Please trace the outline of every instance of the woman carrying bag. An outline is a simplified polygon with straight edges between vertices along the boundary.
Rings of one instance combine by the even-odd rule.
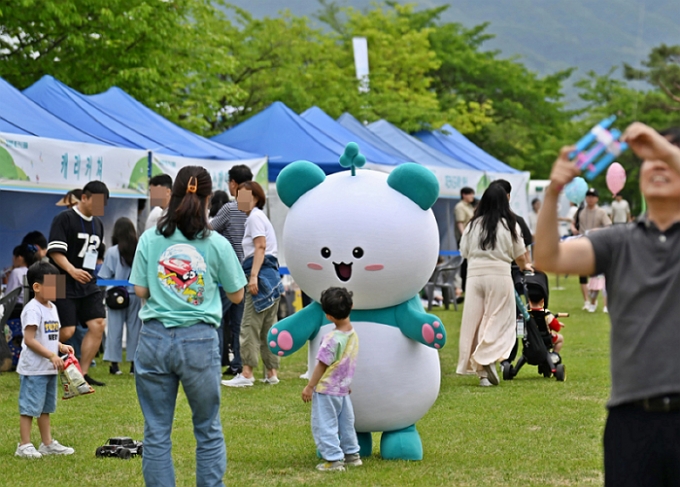
[[[122,348],[123,328],[127,326],[126,351],[126,357],[130,364],[130,374],[134,374],[134,357],[137,346],[139,332],[141,328],[141,321],[138,317],[142,301],[134,293],[133,286],[108,286],[105,295],[105,301],[108,309],[107,334],[104,356],[104,360],[110,362],[109,372],[114,375],[122,374],[118,364],[122,361]],[[115,221],[112,238],[113,246],[107,249],[104,257],[104,261],[98,273],[98,278],[106,280],[120,280],[125,281],[129,279],[133,260],[138,241],[136,231],[132,221],[127,218],[123,217]]]

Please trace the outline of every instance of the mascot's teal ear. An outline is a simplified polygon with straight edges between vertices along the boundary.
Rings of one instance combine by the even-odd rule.
[[[286,166],[279,174],[276,181],[276,186],[278,194],[281,200],[287,207],[291,207],[301,196],[323,182],[325,179],[325,175],[322,169],[318,166],[310,162],[309,161],[296,161]]]
[[[431,171],[424,167],[414,163],[407,163],[399,166],[391,172],[387,180],[388,185],[397,191],[403,194],[413,201],[424,210],[430,209],[437,199],[439,195],[439,183],[436,177]]]

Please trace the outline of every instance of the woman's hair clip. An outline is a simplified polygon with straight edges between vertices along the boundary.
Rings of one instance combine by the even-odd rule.
[[[189,180],[187,186],[187,193],[196,193],[197,189],[198,182],[196,177],[192,176]],[[193,179],[193,183],[192,185],[192,181]]]

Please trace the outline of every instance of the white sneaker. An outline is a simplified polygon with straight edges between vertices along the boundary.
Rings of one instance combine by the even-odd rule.
[[[254,382],[254,378],[247,378],[241,374],[237,374],[233,379],[229,380],[221,380],[221,384],[228,387],[248,387],[253,386]]]
[[[309,371],[308,371],[298,377],[301,379],[308,380],[310,379],[310,376]]]
[[[17,448],[15,452],[15,456],[19,457],[28,458],[41,458],[42,454],[36,450],[32,442],[24,445],[18,444]]]
[[[490,364],[482,366],[487,373],[487,378],[489,382],[493,385],[499,385],[500,379],[498,373],[496,369],[496,363]]]
[[[608,314],[608,309],[606,305],[603,309],[603,313]]]
[[[70,455],[74,453],[74,449],[72,448],[61,445],[57,440],[53,439],[50,445],[45,445],[41,443],[38,450],[40,454],[45,455]]]
[[[277,376],[272,376],[274,377],[266,377],[262,379],[260,379],[261,382],[269,384],[274,385],[278,384],[280,381]]]
[[[588,310],[588,312],[592,313],[596,312],[598,304],[597,305],[597,301],[596,303],[590,304]]]
[[[490,381],[486,378],[480,378],[480,383],[478,384],[482,387],[492,387],[492,385]]]
[[[589,300],[585,301],[583,306],[582,309],[583,310],[589,311],[591,304]]]

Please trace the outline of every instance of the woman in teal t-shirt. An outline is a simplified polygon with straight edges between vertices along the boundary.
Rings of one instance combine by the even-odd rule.
[[[225,238],[209,229],[207,213],[212,187],[210,175],[199,165],[181,168],[176,178],[167,212],[159,221],[157,227],[147,230],[139,240],[130,279],[137,296],[147,300],[139,314],[143,322],[135,357],[136,387],[139,401],[145,420],[142,469],[146,485],[162,487],[175,486],[175,478],[171,452],[171,433],[178,387],[181,382],[191,409],[197,446],[196,485],[210,487],[224,485],[222,479],[226,470],[226,449],[219,415],[221,362],[217,329],[221,323],[222,307],[218,289],[220,283],[228,298],[235,303],[242,301],[246,279],[234,250]]]

